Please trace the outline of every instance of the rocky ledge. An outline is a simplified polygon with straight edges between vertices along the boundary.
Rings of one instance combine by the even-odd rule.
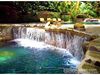
[[[72,36],[76,35],[82,37],[86,37],[88,42],[89,41],[90,41],[95,39],[99,37],[98,35],[94,35],[88,34],[85,32],[73,29],[50,29],[46,30],[45,28],[46,33],[47,32],[59,33],[63,33],[65,35],[68,33],[72,35]]]
[[[0,46],[1,46],[7,42],[8,41],[12,40],[13,38],[13,36],[11,32],[12,27],[0,27]]]
[[[100,37],[94,40],[89,43],[87,52],[86,53],[85,57],[81,63],[78,68],[78,72],[82,74],[88,74],[86,73],[91,74],[99,74],[100,72]]]

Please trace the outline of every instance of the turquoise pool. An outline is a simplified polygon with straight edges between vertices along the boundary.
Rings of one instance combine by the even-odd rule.
[[[9,42],[4,45],[5,46],[0,47],[0,73],[26,73],[30,74],[28,73],[35,74],[41,74],[45,73],[50,74],[61,73],[59,74],[68,73],[76,73],[77,71],[75,63],[71,63],[71,61],[70,60],[74,58],[68,53],[63,51],[65,50],[55,49],[57,48],[51,48],[49,45],[47,48],[46,44],[44,47],[41,47],[40,45],[37,47],[33,46],[35,47],[28,47],[30,46],[25,47],[17,42],[15,41],[11,41],[13,42]],[[65,69],[67,69],[66,73],[65,70]],[[23,41],[24,43],[24,40]]]

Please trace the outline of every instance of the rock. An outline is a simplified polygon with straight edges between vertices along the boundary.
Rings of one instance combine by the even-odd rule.
[[[12,27],[11,26],[9,27],[10,24],[9,23],[7,27],[7,24],[4,24],[4,27],[1,23],[0,25],[0,33],[1,31],[0,36],[0,46],[2,46],[8,41],[9,41],[13,39],[11,31],[12,31]]]
[[[89,42],[86,42],[82,44],[82,46],[84,54],[86,54],[86,50],[87,51],[89,46]]]
[[[100,50],[95,47],[96,46],[92,46],[88,48],[90,49],[88,50],[94,51],[96,51],[100,52]]]
[[[85,62],[90,63],[93,61],[90,59],[87,60],[85,60]]]
[[[100,38],[98,38],[90,42],[89,46],[89,50],[92,51],[100,52]]]
[[[78,73],[81,74],[96,74],[100,73],[100,71],[98,71],[100,68],[96,66],[92,63],[87,63],[87,61],[86,63],[84,59],[81,63],[79,68],[78,69]]]
[[[100,37],[90,42],[89,45],[88,49],[86,53],[85,57],[81,63],[78,68],[78,73],[82,73],[83,75],[85,73],[96,74],[94,73],[99,74],[100,72]]]
[[[81,23],[77,23],[74,25],[74,29],[82,31],[85,31],[85,26]]]
[[[100,62],[98,61],[96,61],[94,65],[100,67]]]

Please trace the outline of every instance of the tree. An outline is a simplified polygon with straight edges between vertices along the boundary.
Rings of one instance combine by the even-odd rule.
[[[12,3],[16,8],[21,15],[26,15],[30,13],[32,16],[37,15],[39,14],[37,12],[41,11],[45,11],[46,9],[46,11],[59,12],[61,15],[64,14],[70,15],[70,20],[71,18],[74,22],[76,20],[77,16],[81,14],[82,15],[86,15],[88,17],[100,17],[100,10],[99,12],[100,8],[100,2],[98,1],[99,2],[95,1],[81,1],[77,0],[79,1],[40,1],[26,2],[11,2],[9,3],[11,4],[7,3],[8,4],[11,6]]]

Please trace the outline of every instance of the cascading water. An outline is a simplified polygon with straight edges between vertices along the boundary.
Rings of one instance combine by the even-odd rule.
[[[85,40],[85,38],[83,37],[81,37],[77,35],[73,35],[69,32],[71,31],[65,31],[64,33],[62,32],[56,31],[58,32],[54,31],[47,31],[43,29],[38,28],[22,27],[14,27],[13,30],[14,39],[18,39],[13,41],[17,41],[20,46],[22,46],[32,48],[36,48],[38,50],[51,50],[59,52],[61,55],[62,53],[62,58],[63,56],[62,60],[65,62],[63,62],[64,66],[67,66],[68,68],[68,64],[70,66],[72,65],[77,66],[80,62],[80,60],[82,60],[84,56],[83,50],[82,48],[82,44]],[[67,73],[66,71],[65,73]]]
[[[79,60],[82,60],[84,56],[83,49],[82,48],[82,44],[84,41],[84,39],[78,36],[74,36],[73,38],[66,42],[66,49],[70,51],[71,54]]]
[[[75,57],[79,60],[82,60],[84,56],[83,49],[82,48],[82,44],[85,40],[86,39],[77,35],[73,35],[73,37],[70,32],[66,31],[65,35],[64,33],[57,33],[50,31],[52,32],[46,32],[46,40],[45,38],[46,42],[46,43],[51,44],[53,42],[52,46],[53,45],[57,47],[66,49],[68,51]],[[48,41],[48,42],[47,43],[47,41]]]
[[[65,48],[65,45],[64,34],[60,33],[61,34],[55,34],[56,40],[56,46],[61,48]]]
[[[72,34],[68,31],[64,32],[66,33],[62,33],[56,32],[56,33],[52,31],[51,32],[47,31],[46,31],[43,29],[35,28],[31,28],[19,27],[17,28],[13,28],[13,32],[15,40],[16,39],[20,38],[23,39],[28,39],[40,42],[44,42],[50,45],[51,45],[61,48],[66,49],[68,51],[75,57],[79,60],[82,60],[84,56],[83,49],[82,48],[82,44],[85,40],[86,39],[77,35],[70,35]]]
[[[13,28],[14,39],[15,38],[16,39],[20,38],[25,39],[29,39],[34,40],[39,42],[40,41],[44,41],[45,39],[45,31],[42,29],[32,28],[28,28],[20,27],[18,28]]]

